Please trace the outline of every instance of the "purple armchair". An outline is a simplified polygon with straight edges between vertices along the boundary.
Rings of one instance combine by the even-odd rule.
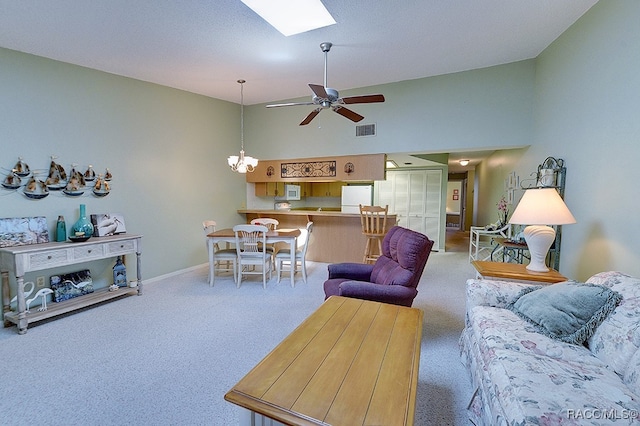
[[[385,236],[382,243],[382,254],[374,264],[346,263],[330,264],[328,268],[329,274],[328,280],[324,282],[325,300],[329,297],[335,295],[382,302],[410,307],[418,292],[417,286],[434,243],[426,235],[398,226],[393,226]]]

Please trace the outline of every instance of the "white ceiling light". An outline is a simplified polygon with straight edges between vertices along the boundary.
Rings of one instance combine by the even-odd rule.
[[[320,0],[240,0],[271,25],[284,35],[288,36],[335,24],[336,22],[330,14]]]
[[[461,160],[459,160],[459,164],[464,167],[465,165],[466,167],[469,163],[469,160],[463,159]]]
[[[243,87],[245,80],[241,79],[236,81],[241,85],[241,105],[240,103],[241,111],[240,123],[241,131],[241,148],[239,157],[233,155],[228,157],[228,164],[233,171],[241,173],[253,172],[258,163],[258,159],[249,156],[245,156],[244,147],[244,110]]]

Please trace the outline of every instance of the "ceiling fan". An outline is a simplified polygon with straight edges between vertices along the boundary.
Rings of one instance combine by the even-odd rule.
[[[340,98],[338,90],[327,87],[327,55],[333,44],[329,42],[324,42],[319,45],[325,55],[324,62],[324,85],[312,84],[308,84],[313,93],[312,102],[273,104],[265,106],[268,108],[304,105],[318,105],[299,125],[308,125],[323,109],[331,108],[335,112],[355,122],[361,121],[364,117],[349,109],[344,107],[345,104],[373,103],[384,102],[385,98],[382,94],[354,96]]]

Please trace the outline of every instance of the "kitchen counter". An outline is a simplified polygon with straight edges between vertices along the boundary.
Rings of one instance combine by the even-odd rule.
[[[310,216],[339,216],[355,217],[359,218],[360,214],[341,213],[340,208],[326,207],[319,208],[293,208],[289,210],[258,209],[244,209],[238,210],[238,213],[243,214],[255,214],[259,217],[270,217],[273,215]]]
[[[349,262],[355,262],[362,263],[366,244],[366,239],[362,232],[360,214],[342,213],[336,208],[327,208],[323,207],[322,210],[314,209],[271,210],[267,209],[242,209],[237,212],[245,215],[247,223],[256,218],[272,217],[279,221],[279,228],[305,228],[308,221],[314,222],[314,226],[307,252],[307,260],[330,263]],[[387,216],[387,230],[396,224],[396,214]]]

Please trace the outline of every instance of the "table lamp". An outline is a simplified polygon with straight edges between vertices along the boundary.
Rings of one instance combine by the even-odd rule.
[[[508,223],[515,224],[528,225],[523,232],[530,254],[530,263],[526,266],[526,270],[537,272],[545,272],[549,270],[545,263],[546,256],[555,238],[556,231],[548,225],[560,225],[577,223],[575,219],[560,196],[555,188],[533,188],[525,191],[512,216]]]

